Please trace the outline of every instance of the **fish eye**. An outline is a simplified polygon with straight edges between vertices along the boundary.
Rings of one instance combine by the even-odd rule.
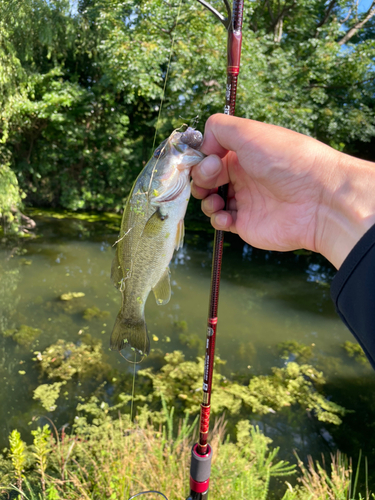
[[[165,140],[158,146],[154,152],[153,157],[157,158],[161,158],[165,155],[166,151],[166,144],[167,140]]]
[[[152,155],[156,158],[163,157],[165,153],[165,149],[161,148],[163,147],[159,147],[154,151],[154,155]]]

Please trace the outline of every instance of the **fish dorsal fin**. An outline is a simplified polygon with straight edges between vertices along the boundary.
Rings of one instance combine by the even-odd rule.
[[[170,299],[171,295],[170,279],[169,274],[170,274],[169,267],[167,267],[160,280],[153,289],[154,296],[158,305],[164,305],[168,303]]]
[[[116,288],[120,289],[121,284],[123,276],[118,256],[118,252],[116,248],[116,251],[115,256],[112,262],[111,273],[111,279],[113,283]]]
[[[182,220],[184,219],[180,220],[177,226],[177,231],[176,235],[175,248],[177,250],[183,246],[184,236],[185,235],[184,220]]]

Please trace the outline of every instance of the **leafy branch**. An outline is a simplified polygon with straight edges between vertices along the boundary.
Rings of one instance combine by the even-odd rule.
[[[364,26],[375,14],[375,1],[373,1],[370,6],[368,10],[365,14],[362,20],[358,21],[353,27],[351,27],[338,43],[342,45],[348,42],[360,29],[364,27]]]

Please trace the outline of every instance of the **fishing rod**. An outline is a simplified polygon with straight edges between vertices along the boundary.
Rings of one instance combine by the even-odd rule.
[[[187,500],[208,500],[209,483],[211,467],[212,449],[208,442],[211,395],[214,361],[220,279],[224,237],[224,232],[215,229],[211,277],[211,285],[209,301],[209,309],[207,326],[206,347],[203,382],[203,395],[200,412],[199,441],[193,446],[191,454],[190,481],[190,493]],[[237,84],[240,67],[240,61],[242,37],[243,6],[245,0],[233,0],[232,8],[227,0],[223,0],[227,14],[226,18],[210,4],[204,0],[198,0],[201,4],[216,16],[224,26],[228,33],[227,44],[227,68],[226,99],[223,114],[234,115],[235,111]],[[151,490],[138,493],[130,498],[130,500],[138,496],[150,494],[157,494],[166,498],[164,494],[158,491]],[[226,204],[228,186],[226,185],[218,188],[218,192]]]
[[[220,279],[224,237],[224,231],[215,230],[212,265],[208,320],[207,325],[206,348],[203,381],[203,395],[200,412],[199,441],[193,446],[191,454],[190,483],[190,494],[187,500],[208,500],[208,494],[212,455],[212,449],[208,443],[209,422],[210,418],[211,395],[214,361],[217,322]],[[234,115],[236,101],[237,83],[240,67],[240,61],[242,37],[243,6],[245,0],[233,0],[232,10],[228,0],[223,0],[227,11],[226,18],[205,0],[197,0],[210,11],[222,22],[228,33],[227,44],[227,69],[226,100],[223,114]],[[228,187],[226,184],[218,188],[218,193],[226,204]]]

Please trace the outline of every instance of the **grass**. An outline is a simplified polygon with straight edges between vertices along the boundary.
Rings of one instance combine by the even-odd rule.
[[[78,500],[127,499],[140,491],[159,490],[170,500],[185,500],[188,495],[191,445],[196,440],[197,420],[192,424],[188,424],[188,414],[174,429],[174,409],[169,410],[163,401],[165,423],[156,427],[149,422],[142,426],[131,421],[127,415],[120,415],[115,419],[111,417],[105,405],[98,405],[95,418],[90,422],[87,416],[80,416],[71,433],[58,432],[52,423],[32,432],[34,440],[32,445],[26,447],[17,431],[12,431],[9,449],[0,463],[1,480],[0,491],[2,498],[16,498],[28,500]],[[375,498],[367,489],[364,495],[356,492],[360,465],[360,459],[354,475],[351,462],[338,452],[327,466],[324,462],[315,464],[310,458],[306,466],[300,460],[296,487],[290,484],[291,478],[296,475],[295,467],[277,458],[278,449],[270,447],[272,441],[247,421],[241,421],[237,426],[237,444],[225,439],[225,424],[222,417],[216,421],[210,437],[210,443],[214,451],[210,487],[210,498],[217,500],[264,500],[269,499],[298,500],[369,500]],[[281,493],[277,494],[271,489],[274,478],[279,478],[283,485]],[[152,495],[146,498],[161,498]]]

